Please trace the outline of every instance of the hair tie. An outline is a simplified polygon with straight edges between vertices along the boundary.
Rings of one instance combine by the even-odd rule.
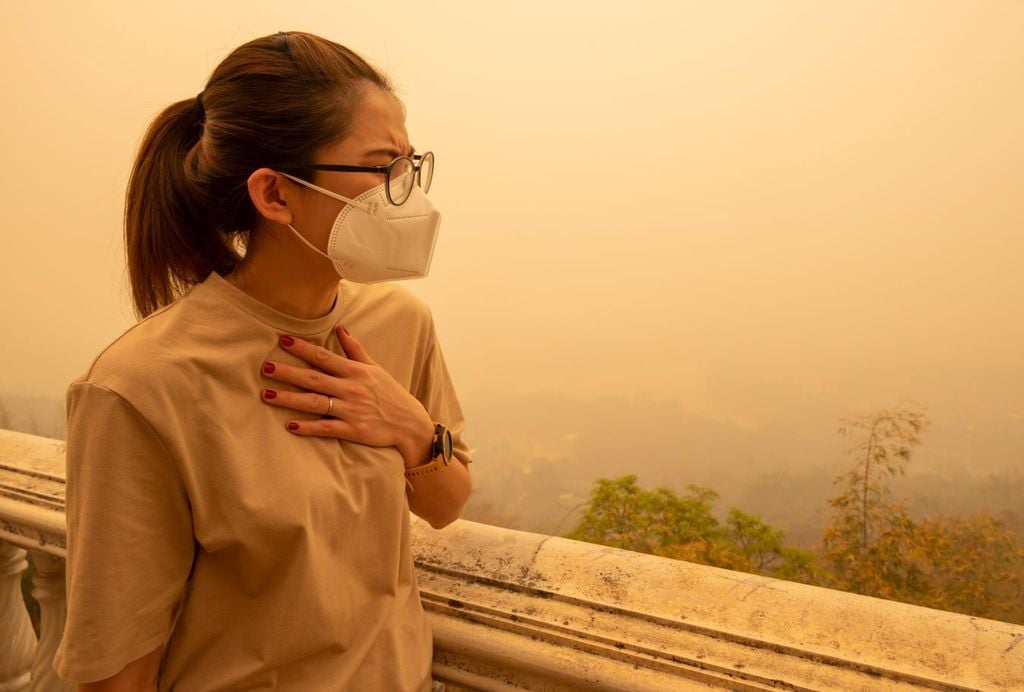
[[[195,114],[197,121],[202,121],[205,117],[205,111],[204,106],[202,102],[202,91],[196,97],[193,106],[193,111]]]

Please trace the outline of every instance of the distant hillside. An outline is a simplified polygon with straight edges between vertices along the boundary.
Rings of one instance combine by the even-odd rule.
[[[827,413],[782,420],[770,426],[746,427],[685,412],[678,401],[641,396],[585,399],[559,394],[479,394],[464,400],[468,442],[474,449],[473,492],[464,515],[470,519],[541,533],[566,533],[576,524],[594,480],[634,473],[647,486],[664,485],[680,493],[690,484],[713,488],[722,496],[717,508],[737,507],[786,532],[789,543],[810,549],[816,543],[827,520],[827,499],[834,494],[832,482],[845,458],[843,442],[835,432],[837,422]],[[940,416],[916,453],[908,476],[894,481],[893,490],[917,514],[966,514],[983,509],[1003,518],[1008,527],[1024,535],[1024,463],[1008,464],[1014,456],[1024,462],[1017,430],[988,430],[984,435],[969,421],[944,421]],[[0,427],[58,439],[66,437],[64,401],[53,398],[0,394]],[[960,426],[968,426],[970,434],[959,435]]]
[[[681,493],[691,484],[712,488],[720,494],[720,511],[735,506],[786,532],[790,543],[812,548],[827,520],[828,499],[834,495],[833,481],[847,461],[844,441],[836,434],[840,416],[853,412],[838,410],[775,410],[772,423],[743,426],[686,412],[679,401],[646,396],[611,396],[588,400],[563,394],[498,394],[480,392],[464,399],[468,443],[475,448],[474,491],[466,511],[467,518],[543,533],[560,533],[574,526],[594,480],[636,473],[645,486],[663,485]],[[908,476],[893,483],[893,489],[914,514],[966,514],[983,509],[1004,519],[1008,527],[1024,535],[1024,472],[1024,437],[998,421],[964,419],[956,412],[934,411],[933,425],[915,454]]]

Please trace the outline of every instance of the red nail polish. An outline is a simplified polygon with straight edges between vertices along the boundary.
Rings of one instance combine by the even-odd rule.
[[[265,362],[263,365],[262,370],[264,374],[271,374],[275,372],[276,367],[274,363],[270,362]]]
[[[294,345],[294,340],[291,336],[284,335],[280,337],[280,341],[281,345],[286,347]]]
[[[300,425],[296,422],[288,422],[287,424],[287,428],[289,431],[293,431],[298,430],[299,426]]]
[[[264,392],[264,397],[269,400],[276,398],[277,394],[276,390],[272,389],[266,389]]]

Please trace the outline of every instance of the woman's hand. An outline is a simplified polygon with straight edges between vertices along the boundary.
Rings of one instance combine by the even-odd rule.
[[[286,428],[294,434],[301,435],[334,437],[376,447],[395,446],[402,454],[408,468],[428,463],[435,425],[421,403],[368,355],[360,343],[340,324],[335,330],[347,359],[327,349],[287,335],[281,337],[280,343],[285,350],[314,366],[309,368],[268,361],[263,364],[262,373],[266,377],[310,391],[295,392],[269,388],[261,391],[263,401],[272,405],[325,416],[319,420],[288,421]]]

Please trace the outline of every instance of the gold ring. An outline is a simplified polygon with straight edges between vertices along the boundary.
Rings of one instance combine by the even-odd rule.
[[[328,409],[326,413],[323,415],[328,416],[330,416],[332,412],[333,408],[333,400],[332,398],[328,396]]]

